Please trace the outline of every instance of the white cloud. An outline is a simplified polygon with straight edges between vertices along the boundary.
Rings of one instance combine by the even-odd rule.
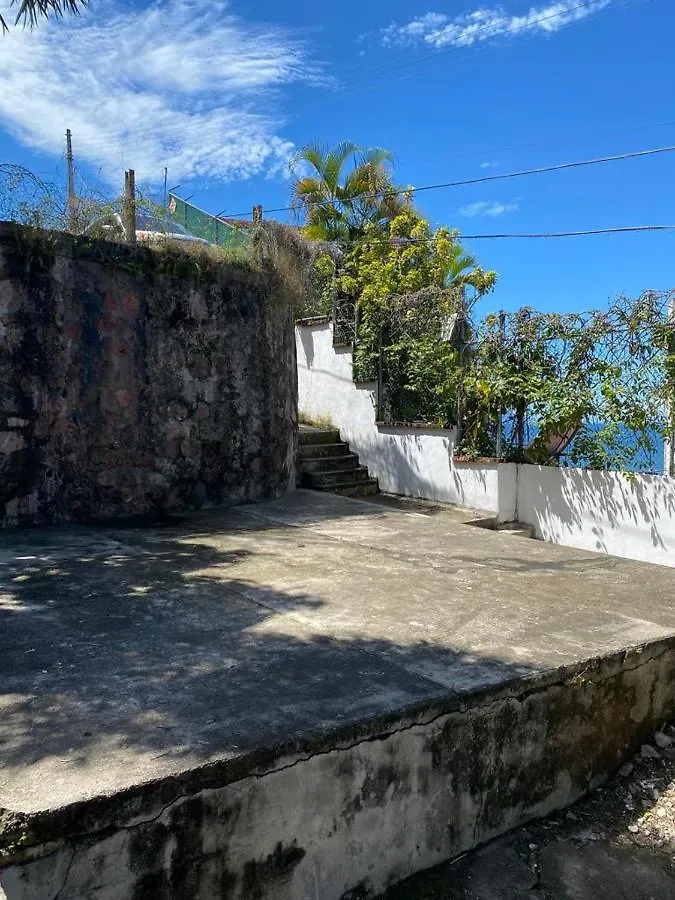
[[[480,164],[480,168],[485,169],[498,168],[500,164],[498,161],[485,161]]]
[[[428,13],[402,25],[394,23],[381,31],[382,43],[386,46],[405,46],[422,42],[437,48],[449,46],[464,47],[499,37],[528,35],[549,35],[574,22],[580,21],[610,5],[614,0],[589,0],[585,4],[580,0],[551,0],[543,5],[533,6],[523,14],[508,13],[502,5],[491,7],[482,6],[475,10],[452,17],[446,14]]]
[[[159,181],[166,165],[173,181],[199,177],[229,180],[285,167],[293,147],[278,131],[282,123],[273,110],[277,89],[294,82],[323,83],[319,71],[308,61],[304,45],[288,31],[270,26],[252,26],[231,15],[228,0],[157,0],[140,8],[118,0],[99,0],[81,17],[41,22],[34,30],[14,28],[0,40],[0,124],[25,145],[45,152],[62,153],[65,129],[71,128],[77,157],[97,167],[108,181],[120,183],[123,167],[135,167],[138,180]],[[10,0],[0,0],[0,13],[8,12]]]
[[[514,201],[507,203],[484,201],[480,201],[461,207],[458,211],[459,215],[470,218],[479,217],[488,217],[495,218],[510,213],[518,211],[519,207],[518,202]]]

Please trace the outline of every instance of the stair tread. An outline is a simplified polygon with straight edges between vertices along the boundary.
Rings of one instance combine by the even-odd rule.
[[[351,487],[359,487],[370,484],[377,484],[377,479],[369,477],[369,478],[361,480],[356,481],[352,481],[336,482],[331,485],[326,486],[328,487],[342,488]]]
[[[299,446],[304,449],[312,449],[330,447],[348,447],[348,443],[341,441],[329,441],[331,442],[320,443],[316,443],[300,444]]]
[[[338,460],[343,460],[348,458],[351,456],[358,459],[357,454],[351,452],[347,452],[349,453],[333,456],[322,456],[314,458],[310,457],[304,457],[302,462],[313,462],[317,461],[328,462]]]
[[[328,469],[311,473],[315,477],[338,475],[347,475],[353,473],[367,471],[366,467],[362,466],[354,466],[348,469],[343,468],[333,469]]]

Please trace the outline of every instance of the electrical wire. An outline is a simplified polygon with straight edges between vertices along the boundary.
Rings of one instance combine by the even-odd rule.
[[[674,152],[675,146],[671,146],[649,149],[578,161],[569,162],[499,174],[480,176],[475,178],[420,186],[375,192],[367,192],[355,195],[351,200],[363,200],[394,197],[404,194],[415,194],[432,190],[444,189],[479,184],[525,176],[548,173],[601,164]],[[287,206],[265,210],[266,213],[273,213],[293,211],[295,206]],[[251,212],[223,213],[226,218],[240,218],[251,216]],[[318,202],[307,204],[312,207],[323,205]]]
[[[483,234],[468,234],[458,233],[457,237],[463,240],[523,239],[543,239],[613,234],[649,232],[660,232],[675,231],[675,225],[642,225],[640,226],[629,226],[599,229],[536,233],[505,233]],[[435,238],[376,238],[364,238],[359,241],[352,241],[351,245],[358,243],[371,244],[375,243],[408,244],[422,244],[434,242]]]

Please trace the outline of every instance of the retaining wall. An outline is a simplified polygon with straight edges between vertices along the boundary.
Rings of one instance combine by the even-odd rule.
[[[672,687],[675,665],[672,640],[665,640],[419,709],[390,720],[317,739],[314,744],[279,753],[267,766],[250,761],[248,774],[235,778],[225,765],[210,765],[181,780],[167,778],[137,794],[130,792],[8,822],[21,838],[0,856],[0,896],[8,900],[83,900],[132,900],[193,898],[197,900],[366,900],[400,879],[460,854],[531,819],[570,804],[610,775],[674,711]]]
[[[136,249],[0,224],[0,522],[6,525],[88,520],[221,503],[252,501],[279,495],[293,485],[296,442],[296,368],[292,313],[279,298],[272,278],[245,266],[199,263],[183,252]]]

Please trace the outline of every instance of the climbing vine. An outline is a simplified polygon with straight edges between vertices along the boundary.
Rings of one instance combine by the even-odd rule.
[[[457,382],[461,451],[469,457],[488,455],[539,463],[565,462],[600,469],[644,467],[647,460],[653,460],[662,440],[670,430],[675,374],[674,326],[668,315],[672,294],[646,292],[636,299],[618,297],[606,309],[573,314],[539,313],[526,307],[510,314],[490,315],[475,325],[467,345],[464,365],[457,370]]]

